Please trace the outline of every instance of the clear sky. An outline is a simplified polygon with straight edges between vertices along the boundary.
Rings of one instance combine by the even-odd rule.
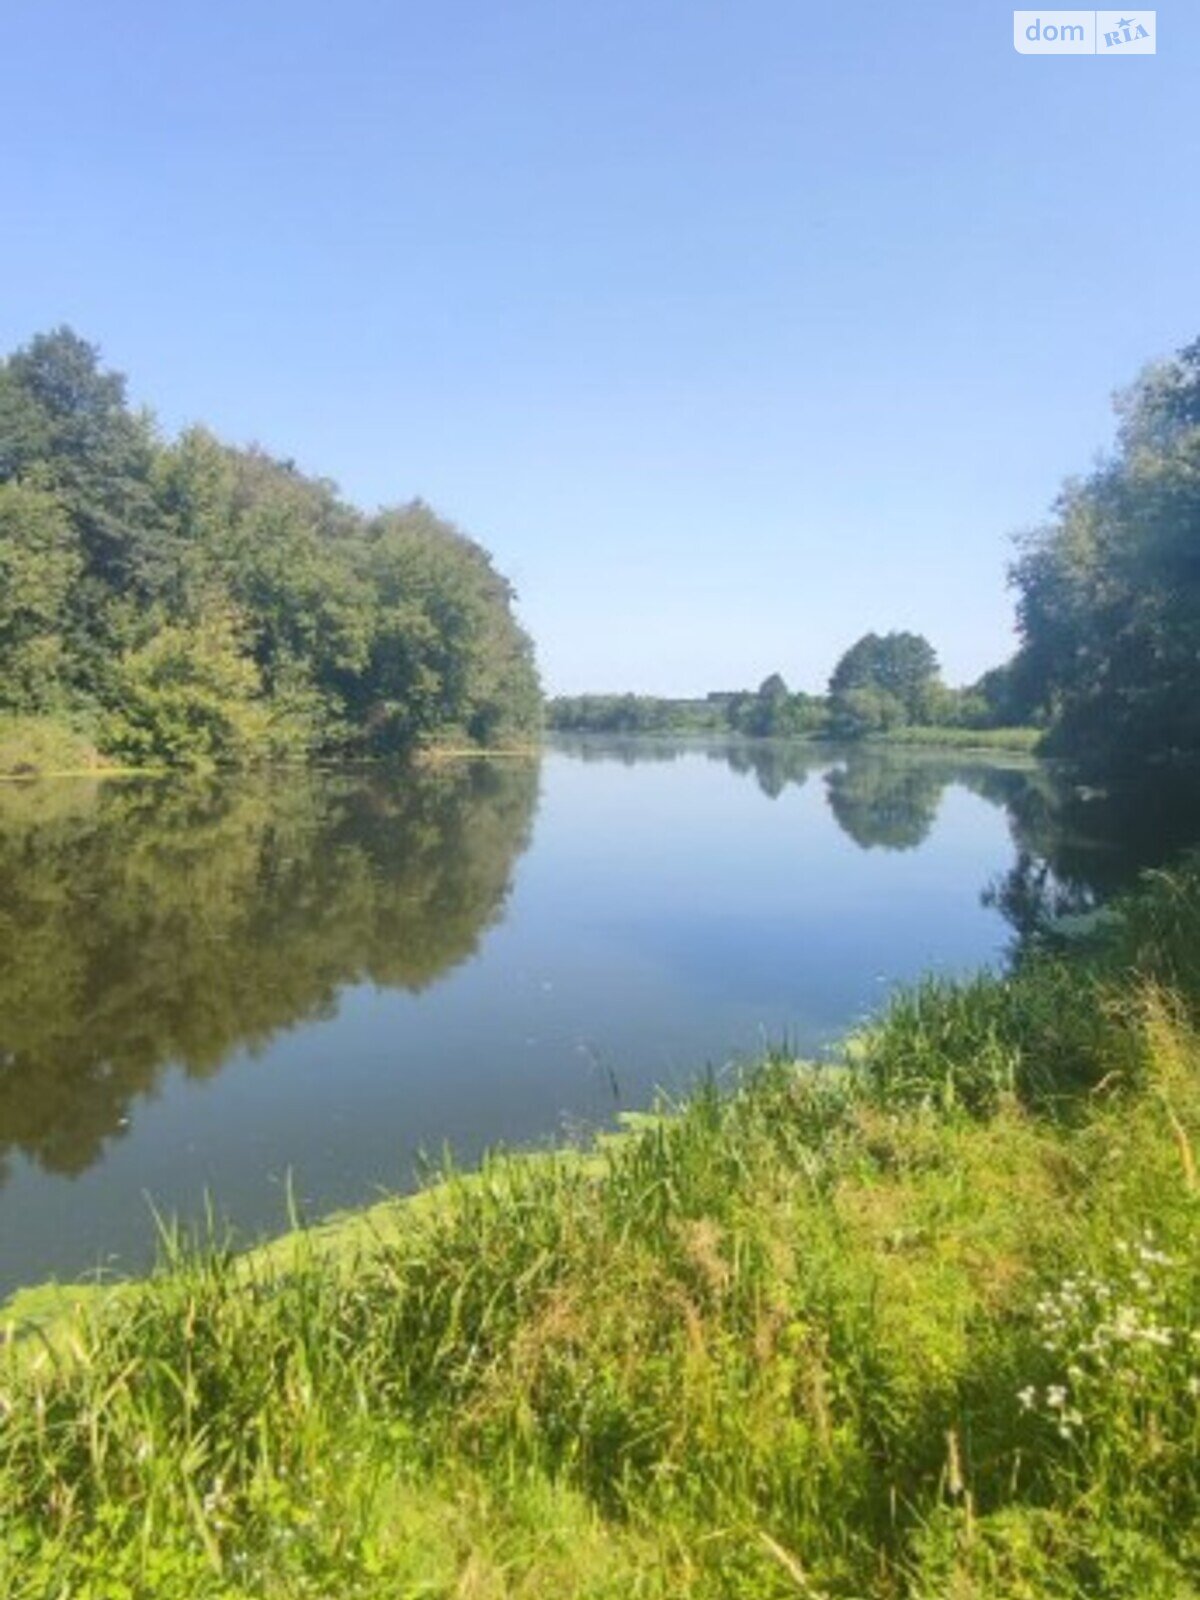
[[[96,343],[170,432],[193,419],[293,458],[366,506],[422,495],[481,539],[516,585],[549,688],[692,691],[752,684],[778,668],[795,687],[819,688],[841,649],[867,628],[925,631],[956,682],[1010,653],[1009,534],[1042,518],[1063,476],[1086,470],[1112,435],[1110,397],[1142,364],[1200,335],[1200,5],[1182,0],[1158,9],[1159,54],[1130,60],[1017,55],[1010,9],[988,0],[802,5],[796,0],[435,0],[240,0],[14,0],[0,24],[0,349],[64,321]]]

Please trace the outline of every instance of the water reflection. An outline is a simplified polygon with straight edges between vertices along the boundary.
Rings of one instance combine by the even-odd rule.
[[[815,772],[823,777],[828,808],[843,833],[863,849],[914,850],[924,843],[934,826],[947,788],[957,785],[1014,814],[1022,803],[1028,815],[1047,816],[1057,781],[1051,767],[1020,756],[959,754],[874,744],[835,747],[814,742],[714,741],[698,746],[664,740],[557,736],[553,747],[584,762],[675,762],[697,751],[735,773],[753,779],[760,791],[774,801],[789,789],[801,788]],[[1039,796],[1037,805],[1027,804],[1030,793]]]
[[[753,781],[772,800],[820,773],[829,810],[843,834],[864,850],[914,851],[927,842],[948,789],[957,786],[1005,811],[1016,852],[1014,863],[998,880],[979,887],[984,903],[1000,911],[1017,936],[1017,948],[1041,940],[1065,920],[1087,914],[1132,883],[1144,868],[1162,865],[1195,843],[1200,829],[1200,796],[1195,779],[1153,771],[1140,782],[1127,779],[1104,790],[1080,785],[1066,766],[1003,753],[959,753],[871,743],[839,748],[815,744],[739,741],[705,743],[703,754]],[[698,748],[683,742],[558,736],[554,746],[581,761],[677,761]]]
[[[334,1016],[345,989],[363,983],[416,994],[464,963],[505,912],[516,860],[529,842],[540,782],[535,763],[468,762],[417,775],[291,773],[235,782],[0,785],[0,1183],[19,1156],[42,1173],[75,1176],[93,1167],[174,1065],[192,1080],[212,1076],[239,1050],[264,1051],[283,1030]],[[506,1063],[495,1053],[496,1095],[513,1105],[539,1051],[549,1076],[574,1057],[570,1029],[628,1022],[621,1063],[655,1032],[668,999],[695,1025],[697,1060],[733,1015],[787,1016],[808,984],[853,1016],[865,980],[896,967],[890,929],[964,918],[963,901],[1000,911],[1023,948],[1065,916],[1086,911],[1195,836],[1196,805],[1156,780],[1152,793],[1081,791],[1061,772],[1025,759],[933,753],[868,745],[840,750],[814,745],[556,739],[555,748],[584,762],[652,766],[613,787],[597,772],[567,791],[530,869],[545,919],[527,921],[513,948],[525,964],[472,987],[471,1052],[490,1054],[498,1007],[514,1004]],[[998,816],[960,858],[931,843],[915,875],[908,860],[929,840],[953,790],[965,790],[1003,812],[1014,850],[979,859]],[[620,877],[650,820],[648,804],[662,807],[634,881]],[[699,986],[650,1001],[650,972]],[[856,847],[857,868],[829,845],[829,821]],[[429,1049],[437,1060],[450,1023],[429,1014]],[[957,921],[946,923],[945,949],[957,951],[965,937]],[[602,977],[598,941],[616,929],[603,957],[622,966]],[[344,1070],[365,1047],[358,1038],[345,1043]],[[755,787],[719,783],[721,766]],[[600,794],[629,813],[598,812]],[[781,802],[804,789],[794,817]],[[944,880],[947,908],[930,909]],[[916,948],[907,930],[894,948]],[[771,802],[768,820],[753,790]]]
[[[1140,870],[1169,864],[1183,850],[1194,846],[1200,833],[1200,794],[1194,777],[1155,770],[1140,781],[1126,779],[1103,790],[1077,784],[1064,776],[1022,786],[1008,801],[1010,828],[1017,852],[1013,865],[987,892],[988,902],[1001,912],[1017,934],[1018,949],[1042,942],[1068,919],[1085,916],[1132,884]]]
[[[8,1159],[18,1150],[48,1172],[75,1175],[96,1161],[106,1141],[125,1129],[134,1098],[152,1093],[168,1063],[197,1078],[213,1074],[236,1047],[262,1049],[279,1030],[332,1013],[341,987],[360,980],[416,992],[476,951],[484,931],[502,915],[516,858],[528,843],[538,793],[535,764],[470,762],[396,780],[307,773],[229,783],[66,782],[0,787],[0,1182]]]

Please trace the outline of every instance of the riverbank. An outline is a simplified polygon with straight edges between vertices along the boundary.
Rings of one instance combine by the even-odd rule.
[[[143,776],[160,776],[197,770],[188,766],[170,766],[164,763],[131,765],[104,755],[92,735],[56,718],[0,714],[0,782],[56,778]],[[476,758],[529,760],[537,755],[542,747],[535,741],[524,740],[484,747],[454,741],[434,742],[416,748],[408,758],[413,764],[428,767]],[[348,766],[387,765],[389,760],[359,756],[341,763]],[[297,766],[306,764],[294,759],[273,764]],[[201,764],[199,770],[211,770],[211,764]],[[397,757],[388,758],[394,765]]]
[[[895,746],[912,746],[931,749],[944,748],[967,751],[997,751],[1036,754],[1044,738],[1044,730],[1032,727],[967,728],[931,725],[909,725],[867,736],[865,743]]]
[[[790,735],[755,735],[742,732],[707,732],[688,729],[616,732],[555,728],[547,729],[547,740],[601,746],[618,742],[632,745],[746,748],[798,747],[849,749],[891,747],[1037,756],[1044,738],[1044,730],[1022,726],[1004,728],[976,729],[930,725],[906,725],[888,731],[841,738],[826,730]]]
[[[67,724],[50,718],[0,714],[0,781],[57,776],[101,776],[128,770],[106,760],[90,737]]]
[[[493,1158],[480,1172],[252,1253],[176,1250],[160,1275],[13,1343],[0,1391],[0,1495],[10,1518],[0,1558],[0,1592],[215,1596],[830,1596],[1185,1600],[1200,1583],[1200,1208],[1195,1164],[1200,1146],[1200,866],[1155,876],[1092,943],[1030,956],[1011,977],[921,986],[847,1046],[854,1072],[770,1062],[726,1094],[713,1088],[586,1151]]]

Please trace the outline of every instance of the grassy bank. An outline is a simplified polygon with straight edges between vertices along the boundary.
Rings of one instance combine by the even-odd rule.
[[[892,729],[882,734],[869,736],[870,742],[961,750],[1036,752],[1044,736],[1044,730],[1023,726],[975,729],[971,728],[914,724]]]
[[[32,1596],[646,1597],[877,1597],[881,1600],[1185,1599],[1200,1594],[1200,1040],[1200,866],[1149,883],[1092,947],[1027,960],[1011,978],[919,987],[849,1046],[855,1071],[769,1063],[728,1094],[705,1088],[687,1105],[581,1155],[499,1158],[418,1198],[250,1256],[178,1249],[155,1279],[12,1342],[0,1388],[0,1594]]]
[[[88,736],[67,723],[52,718],[0,714],[0,779],[89,774],[112,768]]]

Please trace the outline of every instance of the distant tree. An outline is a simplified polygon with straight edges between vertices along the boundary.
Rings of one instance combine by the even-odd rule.
[[[840,658],[829,680],[830,697],[838,698],[852,690],[869,689],[885,692],[900,702],[910,720],[919,721],[929,692],[938,679],[939,667],[934,649],[923,636],[907,632],[893,632],[882,636],[872,633],[863,636]]]
[[[860,638],[839,660],[829,680],[830,710],[834,725],[843,734],[878,731],[903,723],[927,721],[938,714],[940,685],[938,661],[932,646],[922,636],[907,632],[894,632],[881,636],[872,632]]]
[[[846,689],[831,697],[831,730],[840,737],[855,738],[876,733],[883,733],[905,724],[908,720],[904,703],[895,695],[879,687],[867,686]]]
[[[1030,680],[1029,662],[1018,655],[1012,660],[986,672],[964,692],[966,700],[964,724],[969,726],[998,727],[1023,725],[1038,722],[1042,713],[1041,696]]]

